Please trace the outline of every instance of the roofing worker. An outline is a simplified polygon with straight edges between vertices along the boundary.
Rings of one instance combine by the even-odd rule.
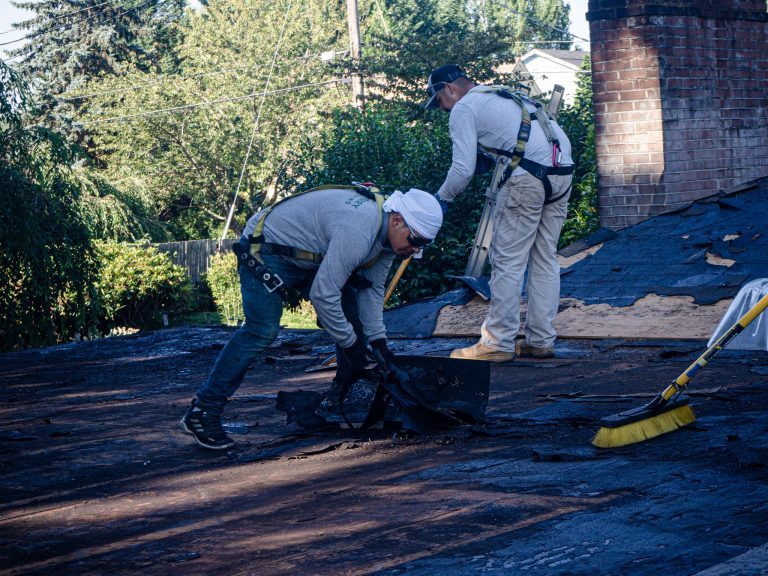
[[[429,98],[425,108],[440,108],[450,113],[449,126],[453,149],[451,167],[436,196],[445,212],[453,199],[464,190],[475,172],[478,156],[489,154],[506,167],[499,181],[493,217],[493,231],[489,255],[492,265],[490,306],[482,327],[480,341],[470,347],[452,350],[451,357],[499,362],[513,360],[516,354],[523,357],[550,357],[554,355],[555,331],[552,324],[558,309],[560,285],[556,246],[565,219],[573,172],[570,142],[561,128],[530,100],[521,94],[500,86],[484,86],[473,83],[458,66],[449,64],[435,69],[428,79]],[[528,270],[525,340],[514,345],[519,329],[521,289],[526,266]]]
[[[365,187],[326,186],[290,197],[252,216],[234,250],[237,255],[245,322],[221,351],[207,380],[198,390],[190,408],[181,420],[181,428],[194,436],[198,444],[208,449],[227,449],[235,445],[222,428],[221,415],[227,400],[239,387],[252,360],[276,339],[283,306],[283,290],[287,287],[307,292],[320,322],[337,344],[337,383],[343,387],[356,381],[366,364],[366,339],[389,364],[394,358],[387,346],[383,315],[384,284],[394,256],[411,257],[433,241],[442,223],[442,213],[438,201],[429,193],[414,188],[404,194],[398,190],[387,199]]]

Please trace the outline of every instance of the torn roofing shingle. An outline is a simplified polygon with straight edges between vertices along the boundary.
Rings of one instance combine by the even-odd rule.
[[[753,279],[768,277],[768,177],[747,191],[730,195],[722,194],[697,201],[686,208],[656,216],[619,232],[616,238],[606,242],[598,252],[576,263],[563,274],[561,280],[561,296],[579,299],[588,304],[605,303],[615,306],[628,306],[649,293],[665,296],[690,294],[698,304],[711,304],[721,299],[734,297],[743,284]],[[720,259],[736,261],[730,267],[711,263]]]

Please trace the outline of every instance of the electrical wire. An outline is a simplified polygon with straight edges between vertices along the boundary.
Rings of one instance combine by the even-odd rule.
[[[0,44],[0,46],[3,46],[12,44],[26,40],[35,38],[56,30],[57,31],[61,29],[49,26],[48,29],[42,29],[24,36],[20,38],[6,42]],[[146,2],[115,15],[104,18],[104,22],[113,18],[117,18],[135,10],[141,9],[155,1],[156,0],[147,0]],[[75,21],[64,24],[62,28],[66,29],[80,23],[104,16],[104,14],[95,14],[84,18],[75,20]],[[125,4],[114,6],[115,10],[125,7]],[[107,4],[108,2],[99,5]],[[63,18],[63,15],[58,16]]]
[[[499,0],[496,0],[496,3],[513,13],[521,16],[540,26],[546,26],[556,31],[585,42],[590,42],[589,40],[576,35],[566,30],[564,30],[548,23],[540,21],[525,13],[513,8],[504,2]]]
[[[258,71],[263,65],[248,66],[228,67],[208,72],[203,72],[192,74],[171,74],[159,75],[156,80],[141,82],[129,85],[121,88],[77,96],[66,97],[66,92],[55,96],[58,100],[67,102],[83,100],[113,94],[122,93],[150,86],[162,84],[167,81],[173,81],[223,74],[238,70]],[[292,59],[283,59],[283,62],[294,61],[309,60],[313,58],[321,58],[323,54],[313,54],[309,55],[296,57]],[[335,55],[344,54],[348,54],[348,50],[343,51],[334,51]]]
[[[106,0],[105,2],[77,10],[49,17],[49,20],[54,20],[65,17],[69,16],[100,7],[111,2],[111,0]],[[0,32],[0,36],[1,35],[16,31],[18,29],[12,28],[7,30]]]
[[[275,47],[269,73],[262,94],[256,118],[253,125],[251,137],[246,153],[231,207],[229,211],[228,216],[220,241],[221,243],[225,239],[234,214],[237,199],[245,171],[257,130],[268,87],[270,83],[276,60],[283,37],[287,22],[289,12],[292,6],[292,1],[289,3],[285,13],[282,26],[278,40]]]
[[[73,125],[80,126],[108,123],[130,119],[152,116],[157,114],[174,112],[196,108],[203,106],[224,103],[241,101],[255,98],[263,94],[270,95],[290,92],[309,88],[341,83],[350,83],[350,78],[335,78],[330,80],[321,82],[311,83],[283,88],[265,92],[257,92],[242,96],[225,98],[160,109],[153,110],[139,113],[88,121],[78,122],[73,122]]]

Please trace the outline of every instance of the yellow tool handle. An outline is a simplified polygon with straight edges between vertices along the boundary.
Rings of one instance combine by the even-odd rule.
[[[395,274],[392,279],[388,287],[384,297],[384,304],[386,304],[389,299],[394,291],[396,286],[406,269],[412,259],[410,255],[407,259],[403,260]]]
[[[686,387],[690,380],[697,371],[707,365],[707,363],[735,337],[768,307],[768,294],[766,294],[748,311],[725,333],[714,343],[668,387],[662,393],[663,400],[669,400],[672,396],[681,391]]]

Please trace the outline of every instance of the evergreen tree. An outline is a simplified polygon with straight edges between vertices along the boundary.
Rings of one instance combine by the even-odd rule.
[[[184,0],[37,0],[12,3],[18,7],[33,12],[35,17],[16,25],[17,29],[26,33],[27,41],[22,47],[10,52],[11,56],[21,58],[17,68],[32,88],[35,96],[34,120],[50,128],[62,131],[82,143],[85,137],[81,130],[73,130],[72,121],[84,104],[79,100],[69,98],[70,92],[82,88],[89,81],[103,75],[113,74],[122,63],[130,62],[134,66],[147,70],[164,65],[168,67],[167,55],[180,40],[179,34],[171,25],[182,16]]]

